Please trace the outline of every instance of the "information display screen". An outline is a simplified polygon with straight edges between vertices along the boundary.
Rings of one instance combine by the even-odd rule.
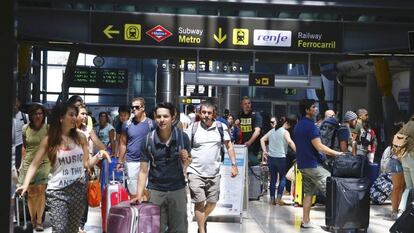
[[[106,88],[127,88],[128,80],[128,69],[105,68],[101,68],[81,66],[77,66],[70,84],[71,87],[83,87]]]

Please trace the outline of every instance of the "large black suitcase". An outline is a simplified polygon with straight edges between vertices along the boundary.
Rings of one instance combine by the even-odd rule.
[[[410,205],[408,209],[408,207],[396,221],[392,226],[389,231],[391,232],[389,233],[410,233],[414,231],[414,206]]]
[[[349,178],[327,177],[326,200],[326,215],[325,222],[328,229],[333,232],[339,232],[352,230],[356,230],[359,232],[366,232],[369,225],[370,205],[369,178]]]

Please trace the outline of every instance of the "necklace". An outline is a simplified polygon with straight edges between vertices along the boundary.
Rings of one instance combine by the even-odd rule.
[[[67,149],[71,149],[73,146],[73,140],[70,138],[66,136],[62,136],[62,143],[64,148]]]

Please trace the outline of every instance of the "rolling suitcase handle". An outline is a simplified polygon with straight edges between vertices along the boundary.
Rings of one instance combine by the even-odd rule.
[[[16,194],[18,195],[15,194],[16,210],[17,214],[16,212],[17,218],[17,225],[20,226],[21,226],[20,223],[20,217],[19,202],[19,198],[23,199],[22,200],[22,204],[23,212],[24,225],[22,226],[27,226],[26,211],[25,204],[26,206],[25,199],[25,198],[20,196],[20,195]]]
[[[109,184],[109,165],[108,161],[105,161],[104,163],[105,175],[106,173],[105,180],[106,184]],[[120,170],[122,171],[122,183],[124,187],[126,187],[125,184],[125,171],[124,169]],[[116,180],[115,179],[115,170],[116,170],[115,168],[112,172],[112,181],[114,184]]]
[[[122,170],[122,181],[124,188],[125,186],[125,172],[126,171]],[[116,170],[112,171],[112,182],[115,183],[116,182],[115,177],[115,171]]]

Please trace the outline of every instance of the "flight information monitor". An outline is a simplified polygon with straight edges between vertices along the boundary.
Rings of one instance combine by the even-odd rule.
[[[76,66],[74,74],[69,86],[73,87],[83,87],[104,88],[127,88],[128,80],[128,69],[108,68],[101,68],[82,66]]]

